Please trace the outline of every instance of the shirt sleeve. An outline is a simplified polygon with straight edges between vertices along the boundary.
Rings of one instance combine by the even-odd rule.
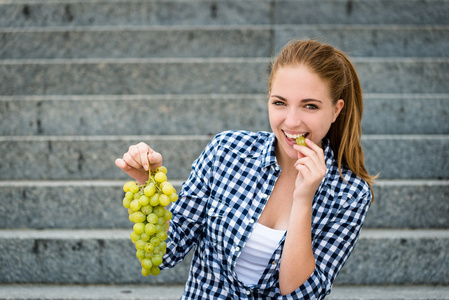
[[[357,241],[372,198],[371,191],[367,191],[360,196],[349,200],[339,209],[335,215],[313,238],[312,245],[315,255],[316,267],[313,273],[303,285],[289,295],[282,296],[280,299],[322,299],[331,292],[332,285],[337,275],[350,255]]]
[[[211,170],[217,145],[219,142],[217,137],[208,144],[197,160],[193,162],[191,172],[187,180],[183,183],[178,200],[171,205],[170,210],[173,214],[168,232],[167,247],[167,251],[163,258],[163,262],[160,268],[165,269],[170,268],[182,261],[199,239],[203,233],[203,226],[205,210],[210,193],[209,186]]]

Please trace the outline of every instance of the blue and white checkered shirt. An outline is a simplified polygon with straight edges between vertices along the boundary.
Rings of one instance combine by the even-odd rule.
[[[245,286],[238,278],[235,269],[237,259],[265,206],[280,173],[280,168],[276,161],[274,148],[275,138],[272,133],[264,132],[228,131],[216,136],[193,164],[191,173],[181,190],[179,200],[172,205],[173,218],[170,224],[168,245],[162,269],[171,268],[182,260],[194,246],[192,263],[182,299],[323,299],[326,294],[330,293],[333,281],[354,247],[370,204],[372,195],[368,184],[350,171],[343,169],[344,181],[340,176],[334,155],[326,138],[323,143],[327,172],[315,195],[312,216],[312,244],[316,261],[316,269],[304,284],[289,295],[281,295],[279,287],[279,268],[285,236],[279,243],[258,283],[253,286]]]

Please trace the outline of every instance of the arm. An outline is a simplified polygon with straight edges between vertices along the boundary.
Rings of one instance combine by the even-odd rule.
[[[321,148],[309,140],[306,141],[308,148],[304,146],[294,146],[298,153],[298,159],[294,166],[298,172],[295,183],[295,188],[289,224],[286,238],[284,244],[280,268],[279,283],[281,294],[286,295],[291,293],[304,283],[315,270],[315,261],[314,252],[312,248],[312,206],[314,195],[322,180],[326,172],[326,168],[323,151]]]
[[[283,296],[278,299],[321,299],[331,291],[333,282],[354,248],[372,199],[372,194],[368,184],[351,173],[347,173],[344,181],[339,177],[328,177],[329,181],[323,182],[317,193],[313,206],[312,218],[311,245],[313,251],[315,267],[310,276],[305,282],[288,295],[282,292]],[[287,246],[287,238],[284,245],[284,252]],[[280,287],[281,283],[281,269],[280,271]],[[299,215],[293,219],[299,219]],[[284,253],[281,260],[284,260]],[[295,272],[300,272],[298,268]]]

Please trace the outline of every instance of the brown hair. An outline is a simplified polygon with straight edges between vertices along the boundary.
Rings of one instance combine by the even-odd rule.
[[[329,84],[331,97],[334,104],[340,99],[344,99],[344,105],[339,115],[336,120],[331,126],[327,135],[330,141],[331,146],[338,160],[338,165],[342,178],[341,166],[345,165],[357,175],[363,179],[372,187],[377,176],[371,176],[367,171],[364,164],[364,156],[361,144],[361,137],[362,133],[361,122],[363,111],[363,99],[361,85],[357,74],[353,65],[345,54],[331,46],[312,40],[307,40],[303,41],[293,41],[285,46],[278,57],[273,64],[269,82],[269,87],[270,93],[274,76],[281,67],[303,65],[318,75]]]

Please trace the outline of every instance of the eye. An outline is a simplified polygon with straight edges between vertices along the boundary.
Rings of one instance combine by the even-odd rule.
[[[308,110],[309,109],[313,110],[318,109],[318,106],[314,104],[308,104],[305,106]]]
[[[272,103],[273,105],[278,106],[283,106],[286,104],[282,101],[278,100],[273,100]]]

